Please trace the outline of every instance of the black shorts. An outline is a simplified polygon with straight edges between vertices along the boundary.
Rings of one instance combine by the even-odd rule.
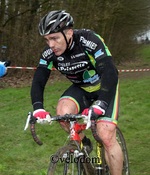
[[[88,92],[77,86],[73,84],[62,94],[60,100],[64,98],[68,98],[74,101],[78,109],[78,113],[81,113],[85,108],[89,108],[93,103],[95,101],[98,99],[99,90],[94,92]],[[100,120],[101,121],[105,121],[114,122],[112,123],[117,124],[118,119],[119,101],[118,85],[117,84],[116,92],[111,101],[105,113],[105,116],[101,117]]]

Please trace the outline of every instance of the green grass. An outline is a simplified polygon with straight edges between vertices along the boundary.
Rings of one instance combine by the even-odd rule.
[[[125,136],[128,148],[130,161],[131,171],[131,175],[150,174],[150,169],[149,160],[150,154],[149,150],[150,142],[149,132],[150,124],[150,114],[149,116],[150,110],[150,91],[149,87],[150,83],[150,78],[146,77],[148,78],[143,78],[136,80],[130,80],[122,81],[120,90],[121,92],[121,108],[119,124]]]
[[[30,87],[25,87],[23,88],[6,88],[0,90],[0,136],[1,140],[0,151],[0,175],[45,175],[47,167],[49,162],[49,158],[59,147],[63,145],[67,137],[66,133],[62,130],[58,124],[54,123],[51,125],[37,125],[37,132],[44,144],[41,146],[39,146],[33,141],[29,130],[23,131],[28,111],[31,111],[32,109],[30,97]],[[126,140],[129,153],[130,163],[131,175],[142,175],[140,174],[149,175],[150,173],[150,167],[149,163],[150,153],[149,149],[150,143],[149,131],[150,125],[150,100],[149,102],[150,92],[149,85],[150,79],[147,77],[136,80],[132,79],[132,80],[125,79],[120,82],[121,103],[119,125],[123,132]],[[45,108],[50,111],[52,115],[55,115],[55,108],[59,97],[69,84],[67,81],[61,82],[58,81],[49,86],[46,87],[45,96]]]
[[[137,54],[140,58],[143,58],[141,59],[145,65],[149,65],[150,67],[150,44],[145,45],[147,44],[145,44],[141,46],[138,51]]]

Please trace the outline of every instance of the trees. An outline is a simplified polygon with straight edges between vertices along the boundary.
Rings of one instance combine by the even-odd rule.
[[[38,35],[38,25],[40,18],[50,10],[61,9],[65,9],[73,15],[75,23],[75,28],[89,28],[94,30],[98,33],[104,38],[106,43],[110,48],[114,56],[115,61],[119,63],[121,61],[125,59],[129,59],[134,52],[135,46],[135,42],[134,37],[140,33],[145,31],[149,27],[150,13],[150,9],[149,0],[133,0],[135,1],[127,0],[92,0],[94,1],[88,0],[81,1],[79,0],[36,0],[0,0],[0,45],[7,45],[9,49],[9,56],[13,63],[11,64],[21,65],[36,66],[37,60],[39,56],[39,52],[36,50],[40,50],[43,44],[42,38]]]

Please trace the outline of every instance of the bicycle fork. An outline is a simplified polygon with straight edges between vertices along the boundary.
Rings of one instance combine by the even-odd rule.
[[[96,143],[96,152],[97,156],[96,163],[97,164],[96,169],[96,174],[98,175],[102,175],[103,169],[104,169],[103,165],[104,163],[102,159],[103,155],[102,154],[102,144],[101,144],[97,142]]]

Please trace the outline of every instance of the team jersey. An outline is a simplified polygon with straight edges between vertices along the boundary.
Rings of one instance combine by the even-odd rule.
[[[47,69],[51,72],[52,69],[55,68],[69,79],[72,83],[77,85],[84,89],[85,91],[89,92],[93,92],[101,88],[101,84],[102,86],[103,84],[102,91],[105,91],[103,97],[106,93],[105,92],[112,88],[111,86],[113,86],[112,78],[113,74],[115,76],[114,80],[117,81],[117,70],[113,64],[111,54],[108,48],[105,44],[103,39],[97,34],[94,32],[90,30],[85,29],[82,29],[78,30],[74,30],[73,39],[71,46],[61,55],[57,57],[49,46],[45,48],[41,55],[40,60],[38,67],[46,68]],[[33,102],[35,102],[36,98],[32,97],[34,98]],[[110,71],[108,70],[106,69],[110,69]],[[111,74],[110,78],[109,74]],[[34,89],[36,90],[36,86]],[[46,75],[49,76],[49,74]]]

